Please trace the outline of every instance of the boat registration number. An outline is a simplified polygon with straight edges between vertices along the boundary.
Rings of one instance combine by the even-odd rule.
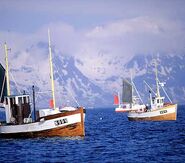
[[[67,118],[63,118],[65,119],[61,119],[54,121],[55,126],[58,126],[62,124],[68,123],[68,122]]]
[[[164,111],[160,111],[160,115],[161,114],[167,113],[167,110],[162,110]]]

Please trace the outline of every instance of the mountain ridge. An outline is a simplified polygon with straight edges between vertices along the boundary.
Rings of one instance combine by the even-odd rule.
[[[53,46],[52,48],[54,71],[54,76],[56,92],[57,104],[62,106],[65,105],[82,105],[88,107],[113,107],[113,95],[117,92],[121,92],[122,78],[129,78],[131,73],[134,81],[145,102],[147,103],[148,97],[146,88],[143,82],[145,80],[155,89],[155,78],[153,61],[156,59],[158,63],[159,80],[166,82],[166,90],[173,101],[184,105],[185,97],[185,83],[183,79],[183,74],[185,74],[185,67],[183,63],[185,63],[185,55],[178,56],[165,54],[161,55],[136,55],[126,62],[123,57],[119,59],[116,56],[115,59],[110,57],[105,60],[106,54],[98,56],[105,62],[106,61],[105,65],[111,65],[112,67],[111,71],[102,65],[97,65],[94,63],[95,72],[99,73],[99,66],[105,69],[104,70],[103,78],[101,78],[101,74],[97,77],[93,78],[84,73],[83,69],[85,69],[83,59],[76,57],[64,55]],[[14,58],[16,62],[15,66],[11,66],[11,71],[14,77],[16,75],[16,82],[11,80],[11,88],[15,94],[17,91],[17,86],[21,93],[24,89],[31,94],[31,86],[35,84],[36,92],[38,92],[37,99],[38,106],[43,107],[48,107],[51,96],[51,92],[49,74],[49,65],[48,52],[46,48],[48,48],[47,43],[41,42],[29,47],[24,51],[15,52]],[[24,60],[24,62],[19,61],[22,55]],[[45,94],[41,94],[40,92],[45,92]]]

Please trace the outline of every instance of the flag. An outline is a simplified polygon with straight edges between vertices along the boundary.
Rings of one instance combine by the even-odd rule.
[[[118,95],[114,95],[114,105],[118,105],[119,103],[119,99]]]
[[[54,106],[53,99],[50,99],[49,105],[50,103],[50,108],[54,108]]]

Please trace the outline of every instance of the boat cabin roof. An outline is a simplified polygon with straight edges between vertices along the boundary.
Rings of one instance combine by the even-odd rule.
[[[24,94],[22,95],[15,95],[5,96],[5,98],[13,98],[18,97],[16,98],[21,97],[29,97],[29,95],[28,94]]]
[[[30,102],[30,96],[27,94],[23,94],[21,95],[14,95],[6,96],[5,99],[6,105],[9,105],[11,108],[13,104],[26,104]]]
[[[155,98],[156,100],[159,99],[164,99],[166,97],[152,97],[153,101]]]

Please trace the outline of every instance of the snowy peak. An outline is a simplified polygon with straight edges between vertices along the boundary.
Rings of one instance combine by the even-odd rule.
[[[54,69],[54,75],[56,95],[56,100],[58,105],[80,105],[93,107],[96,106],[109,106],[113,103],[110,100],[111,96],[97,85],[95,84],[76,67],[75,62],[75,58],[64,55],[59,51],[52,46],[53,63]],[[39,106],[43,106],[47,107],[49,103],[48,101],[51,97],[51,89],[49,75],[49,66],[48,51],[48,47],[46,43],[39,42],[39,43],[30,47],[26,49],[26,54],[21,54],[25,56],[28,55],[33,56],[29,60],[25,57],[24,63],[18,66],[18,68],[14,67],[11,69],[12,75],[18,77],[13,81],[12,79],[11,85],[12,89],[15,93],[26,91],[31,93],[31,86],[34,85],[36,86],[36,94],[38,91],[37,98],[37,102]],[[42,56],[37,57],[38,52],[40,52]],[[33,64],[31,66],[30,60]],[[35,62],[32,61],[35,59]],[[109,99],[109,102],[106,100]],[[37,51],[37,47],[39,50]]]
[[[101,52],[97,57],[76,58],[72,56],[65,55],[53,45],[52,50],[54,71],[54,75],[57,105],[80,105],[94,107],[103,107],[112,106],[113,102],[112,95],[116,92],[122,92],[122,78],[130,78],[131,74],[138,90],[146,102],[148,99],[148,91],[143,82],[145,79],[155,90],[155,76],[154,69],[155,71],[154,60],[156,60],[158,65],[158,70],[159,80],[166,83],[166,89],[173,101],[180,103],[184,103],[185,99],[185,84],[183,74],[185,74],[185,55],[179,55],[179,56],[163,54],[164,55],[136,55],[126,61],[124,57],[112,57]],[[11,62],[11,71],[15,80],[11,80],[11,89],[16,93],[26,91],[31,93],[31,89],[32,85],[35,85],[38,98],[37,99],[38,105],[48,107],[49,102],[48,102],[51,97],[51,89],[49,67],[48,44],[44,42],[40,42],[27,48],[26,50],[15,52],[13,59]]]
[[[140,91],[144,96],[146,88],[142,85],[144,80],[146,81],[154,87],[155,87],[155,70],[154,61],[157,61],[157,66],[159,79],[161,82],[165,82],[166,84],[165,86],[167,91],[174,102],[183,103],[184,103],[185,99],[185,83],[183,79],[183,74],[185,74],[185,65],[184,67],[185,59],[185,55],[177,56],[163,55],[149,56],[141,55],[133,58],[129,63],[125,65],[126,70],[128,68],[135,72],[135,76],[134,80]]]

